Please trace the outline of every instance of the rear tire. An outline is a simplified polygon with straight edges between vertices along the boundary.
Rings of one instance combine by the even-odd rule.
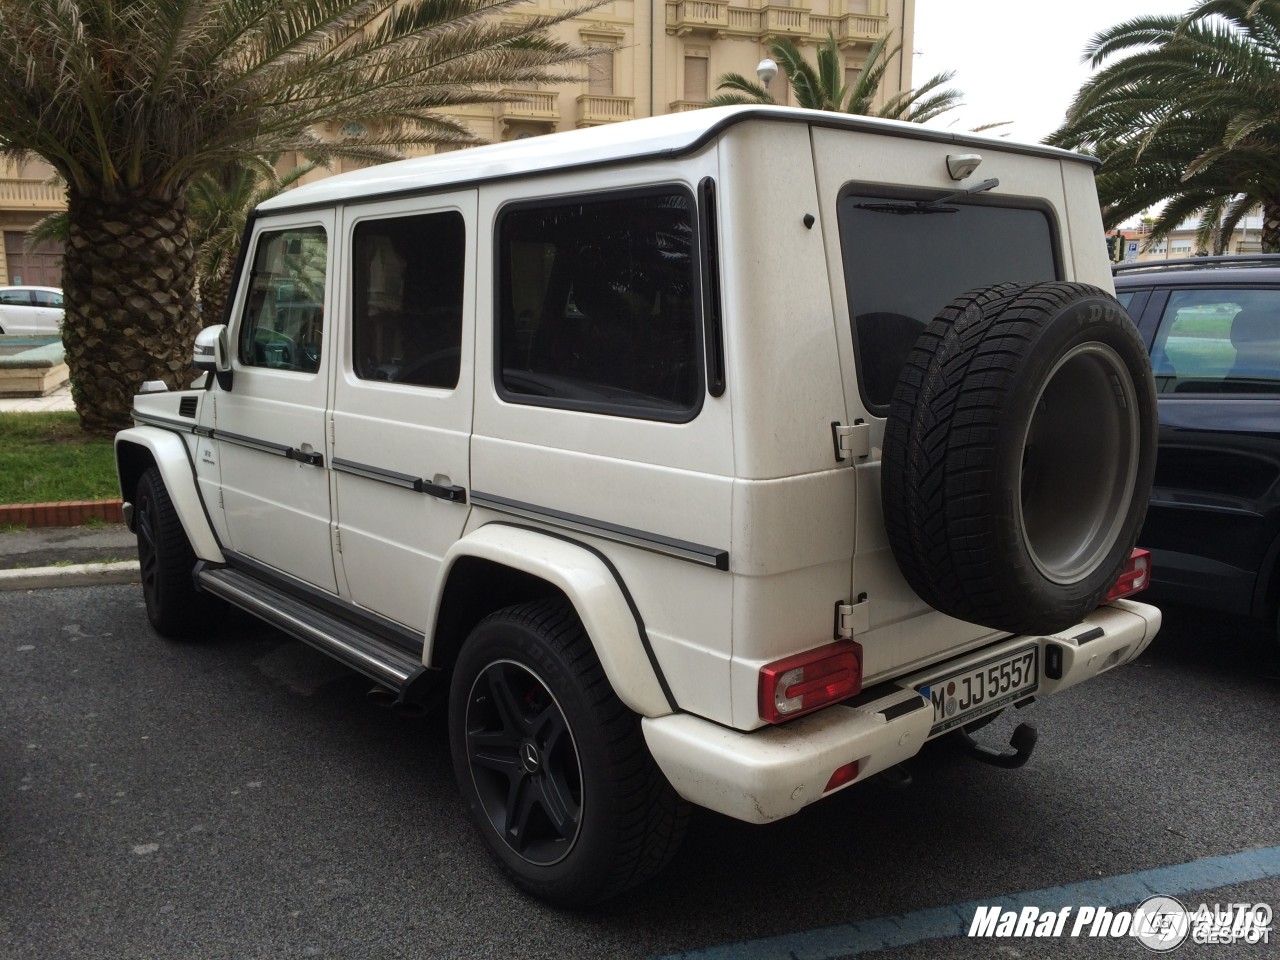
[[[138,483],[134,501],[135,531],[137,538],[142,584],[148,619],[157,633],[170,638],[184,638],[208,633],[218,624],[226,608],[222,600],[195,588],[193,573],[197,560],[158,469],[153,466],[145,471]]]
[[[560,599],[525,603],[490,615],[475,628],[458,657],[450,689],[450,741],[457,781],[481,837],[496,862],[520,889],[557,906],[580,907],[610,899],[657,874],[677,852],[687,823],[688,807],[675,793],[646,750],[638,718],[618,700],[572,607]]]
[[[1155,466],[1156,420],[1154,384],[1145,348],[1124,309],[1103,290],[1080,283],[1049,282],[1025,285],[1003,284],[971,292],[952,302],[919,338],[895,387],[884,443],[882,498],[890,543],[903,575],[923,600],[950,616],[1012,633],[1050,634],[1071,626],[1097,607],[1129,558],[1145,514]]]

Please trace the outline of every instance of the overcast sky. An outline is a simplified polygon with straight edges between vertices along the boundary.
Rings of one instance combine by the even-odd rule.
[[[1192,0],[979,0],[916,0],[913,82],[918,85],[937,72],[956,70],[953,86],[965,93],[965,107],[929,124],[966,130],[984,123],[1006,120],[1014,122],[990,135],[1009,134],[1010,139],[1037,142],[1056,129],[1076,91],[1092,71],[1079,61],[1085,46],[1096,33],[1142,14],[1183,14],[1196,5]]]

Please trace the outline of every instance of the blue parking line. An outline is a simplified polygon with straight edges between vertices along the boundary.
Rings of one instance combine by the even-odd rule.
[[[1088,905],[1112,908],[1138,903],[1152,895],[1176,896],[1280,876],[1280,846],[1273,846],[1111,877],[974,901],[791,934],[676,953],[655,960],[831,960],[943,938],[966,936],[978,906],[999,906],[1004,910],[1020,911],[1026,905],[1049,910]]]

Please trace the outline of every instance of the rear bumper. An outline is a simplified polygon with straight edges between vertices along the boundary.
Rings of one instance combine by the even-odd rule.
[[[1118,601],[1093,613],[1078,625],[1058,635],[1042,637],[1011,637],[875,689],[874,699],[836,705],[785,724],[749,732],[738,731],[684,713],[642,720],[642,727],[650,753],[679,794],[692,802],[743,821],[762,823],[786,817],[832,792],[824,790],[834,770],[858,760],[858,776],[849,783],[862,781],[916,754],[929,737],[933,721],[932,704],[915,692],[915,687],[1035,642],[1040,648],[1041,680],[1035,697],[1050,695],[1136,658],[1160,629],[1161,614],[1155,607],[1130,601]]]

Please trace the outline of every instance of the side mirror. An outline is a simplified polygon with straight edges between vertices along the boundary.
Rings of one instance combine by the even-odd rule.
[[[193,350],[193,364],[199,370],[214,374],[224,389],[230,389],[231,363],[227,328],[223,323],[205,328],[197,335]]]

